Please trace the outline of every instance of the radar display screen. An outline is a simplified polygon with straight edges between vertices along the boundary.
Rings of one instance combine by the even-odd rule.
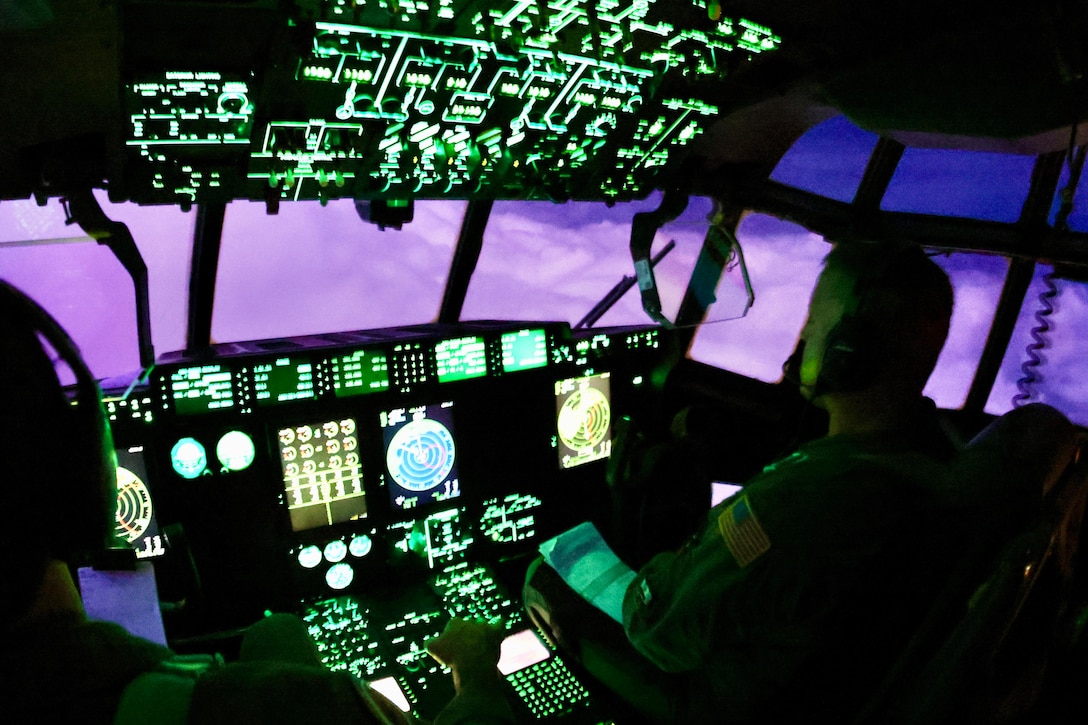
[[[232,372],[220,364],[206,365],[180,368],[170,373],[169,394],[176,412],[181,415],[185,415],[232,408],[235,406],[237,393]]]
[[[146,483],[147,475],[143,446],[134,446],[117,450],[117,505],[115,519],[115,532],[118,537],[134,548],[138,559],[158,557],[166,553],[166,541],[158,525],[152,500]]]
[[[278,433],[278,442],[283,472],[283,481],[292,529],[296,532],[347,521],[361,519],[367,517],[367,504],[363,481],[356,422],[352,417],[322,422],[281,428]]]
[[[374,351],[360,350],[347,355],[335,357],[330,361],[334,394],[339,398],[384,391],[390,388],[388,357],[384,351]]]
[[[258,405],[266,405],[297,400],[313,399],[315,395],[313,364],[308,360],[300,360],[284,357],[271,362],[254,365],[253,374],[255,397]]]
[[[389,480],[390,501],[397,509],[408,509],[429,503],[449,500],[460,495],[453,424],[452,402],[438,404],[396,409],[381,413],[380,419],[385,446],[385,457]]]
[[[545,366],[548,361],[547,341],[544,329],[527,329],[514,332],[504,333],[501,338],[503,372],[511,372],[537,368]]]
[[[484,340],[478,336],[472,336],[441,341],[437,343],[434,350],[437,367],[438,382],[446,382],[481,377],[487,375],[486,348]]]
[[[608,457],[611,451],[612,431],[611,424],[610,373],[605,373],[557,381],[555,385],[559,463],[564,470]]]

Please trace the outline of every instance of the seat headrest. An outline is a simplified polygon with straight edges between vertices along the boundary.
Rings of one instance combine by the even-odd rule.
[[[968,443],[953,463],[951,495],[954,503],[965,505],[1005,505],[1038,502],[1055,484],[1072,459],[1077,446],[1076,428],[1062,413],[1049,405],[1035,403],[1012,410],[992,422]]]

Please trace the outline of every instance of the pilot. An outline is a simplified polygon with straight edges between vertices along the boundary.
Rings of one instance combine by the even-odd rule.
[[[379,694],[361,685],[350,675],[322,668],[302,621],[290,615],[275,615],[254,625],[243,640],[239,660],[225,665],[219,657],[182,658],[166,648],[133,636],[116,624],[88,620],[72,570],[109,544],[116,497],[113,450],[95,384],[69,337],[44,310],[7,283],[0,281],[0,451],[3,461],[3,526],[0,530],[0,566],[5,581],[0,600],[0,700],[15,722],[114,722],[415,723]],[[435,723],[506,723],[514,721],[496,668],[502,632],[481,623],[453,619],[442,635],[427,645],[431,655],[451,668],[457,694]],[[54,365],[53,356],[76,374],[78,395],[75,407],[66,402]]]
[[[798,383],[804,396],[829,414],[828,434],[767,467],[734,496],[713,508],[699,531],[677,550],[658,554],[643,565],[626,589],[622,608],[623,632],[564,588],[551,568],[538,563],[526,582],[525,599],[530,612],[597,677],[643,714],[658,722],[777,722],[846,717],[857,711],[926,612],[929,598],[938,590],[959,534],[945,497],[947,463],[956,449],[941,429],[934,405],[921,394],[946,339],[953,303],[948,277],[919,247],[837,244],[825,260],[797,349],[785,366],[786,377]]]

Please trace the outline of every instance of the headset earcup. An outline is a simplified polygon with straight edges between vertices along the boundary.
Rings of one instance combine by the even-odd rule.
[[[26,522],[14,536],[51,557],[75,563],[111,544],[116,510],[116,471],[112,443],[97,385],[68,335],[43,308],[12,286],[0,280],[0,315],[4,315],[3,337],[7,355],[4,366],[2,422],[7,438],[3,443],[17,459],[8,468],[8,486],[22,486],[24,493],[7,497],[8,514]],[[54,356],[68,366],[76,378],[75,405],[66,400],[54,368]]]
[[[816,386],[816,394],[847,392],[862,389],[872,382],[876,376],[880,362],[878,335],[872,324],[852,314],[841,319],[828,334]]]

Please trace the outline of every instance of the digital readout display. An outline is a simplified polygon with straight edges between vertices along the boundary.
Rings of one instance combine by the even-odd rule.
[[[237,393],[232,371],[219,364],[204,365],[181,368],[170,373],[169,394],[176,412],[182,415],[212,411],[235,407]]]
[[[546,333],[543,329],[526,329],[520,331],[504,333],[501,337],[502,363],[504,373],[537,368],[545,366],[548,362]]]
[[[313,364],[308,360],[302,361],[285,357],[272,362],[258,364],[253,367],[253,381],[256,400],[259,406],[291,401],[311,399],[315,397]]]
[[[347,355],[335,357],[330,361],[334,393],[336,397],[346,397],[384,391],[389,389],[390,383],[388,357],[384,351],[376,351],[360,350]]]
[[[487,375],[486,346],[482,337],[471,336],[440,341],[436,345],[434,350],[439,383],[480,377]]]

